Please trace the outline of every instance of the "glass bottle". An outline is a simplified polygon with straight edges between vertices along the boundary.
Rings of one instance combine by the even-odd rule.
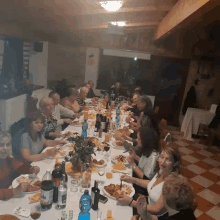
[[[65,180],[66,176],[65,178],[65,174],[62,174],[62,180],[60,185],[58,189],[58,198],[57,207],[55,208],[60,209],[64,209],[66,207],[67,195],[67,186]]]

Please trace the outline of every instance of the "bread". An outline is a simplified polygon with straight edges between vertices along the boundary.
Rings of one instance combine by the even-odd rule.
[[[41,197],[41,193],[37,193],[37,194],[32,195],[28,197],[28,198],[31,204],[32,203],[40,202]]]

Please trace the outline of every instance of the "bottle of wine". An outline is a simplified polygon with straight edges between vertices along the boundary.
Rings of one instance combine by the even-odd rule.
[[[94,187],[92,187],[91,192],[92,206],[91,206],[93,210],[97,210],[98,208],[99,197],[100,191],[98,187],[98,183],[96,180],[94,183]]]
[[[65,161],[63,161],[61,166],[62,172],[63,175],[64,173],[65,177],[65,181],[67,184],[68,179],[67,172],[66,174],[65,167]]]
[[[53,201],[55,204],[58,200],[58,188],[62,180],[62,170],[60,165],[55,165],[55,167],[52,173],[53,181]]]
[[[105,132],[106,125],[107,117],[105,115],[102,117],[101,126],[102,130],[103,128],[103,132]]]
[[[100,128],[100,114],[96,114],[96,121],[95,128],[95,132],[98,132]]]

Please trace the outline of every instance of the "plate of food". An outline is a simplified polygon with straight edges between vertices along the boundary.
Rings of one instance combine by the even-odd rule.
[[[15,188],[21,183],[23,182],[27,182],[30,183],[30,184],[27,189],[26,193],[35,193],[39,191],[40,191],[41,187],[41,179],[42,179],[41,177],[37,177],[33,174],[27,174],[25,175],[21,175],[15,179],[14,180],[12,183],[12,187]]]
[[[98,167],[104,167],[106,165],[106,161],[103,159],[93,158],[92,161],[93,166],[100,168]]]
[[[75,131],[66,130],[66,131],[61,132],[63,135],[62,139],[71,137],[76,138],[77,136],[78,134],[79,136],[79,133]]]
[[[0,215],[0,220],[19,220],[21,219],[15,216],[16,215],[7,214],[4,214]]]
[[[132,197],[135,193],[135,189],[130,185],[126,183],[122,183],[122,187],[121,188],[120,184],[105,184],[103,188],[103,192],[110,198],[114,199],[118,199],[116,198],[121,195],[126,195],[130,197]]]
[[[30,203],[35,203],[40,202],[41,198],[41,193],[39,193],[41,192],[37,193],[28,197]]]
[[[123,142],[120,140],[116,140],[114,141],[113,142],[113,146],[115,149],[119,149],[123,150],[124,148]]]
[[[82,122],[78,120],[74,121],[70,124],[73,126],[78,127],[82,126]]]
[[[112,169],[112,170],[117,172],[118,171],[123,172],[127,172],[127,169],[124,163],[120,162],[117,162],[113,164]]]
[[[63,147],[59,148],[58,147],[58,152],[57,153],[54,157],[50,156],[49,158],[53,159],[57,157],[62,158],[63,158],[68,155],[68,153],[67,149],[66,149]],[[44,153],[48,150],[52,149],[54,147],[48,147],[46,148],[41,152]]]
[[[101,144],[99,140],[95,137],[87,137],[87,140],[91,140],[94,145],[98,148],[100,148],[100,144]]]
[[[128,157],[124,155],[120,154],[120,155],[113,156],[112,158],[112,162],[115,164],[116,163],[120,163],[120,162],[124,164],[124,165],[128,165],[129,164],[127,159]]]

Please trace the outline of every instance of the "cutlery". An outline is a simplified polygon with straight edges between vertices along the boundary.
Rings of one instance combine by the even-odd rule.
[[[125,174],[129,174],[129,172],[124,171],[112,170],[113,173],[120,173]]]

